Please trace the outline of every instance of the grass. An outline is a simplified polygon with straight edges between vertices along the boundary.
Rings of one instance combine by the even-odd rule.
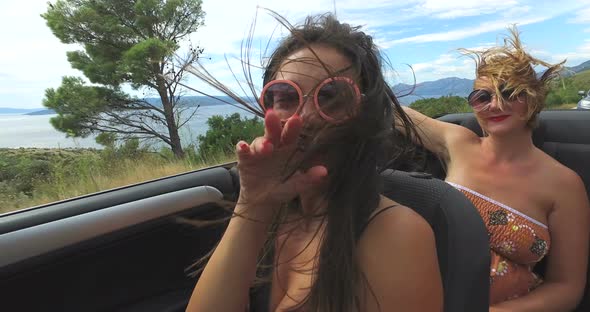
[[[225,163],[235,161],[233,142],[243,139],[250,141],[264,132],[262,121],[257,118],[244,119],[237,113],[230,116],[211,116],[207,122],[209,128],[205,135],[197,138],[198,145],[184,146],[185,157],[181,159],[176,158],[170,148],[165,147],[155,150],[156,147],[141,146],[139,139],[131,139],[117,142],[114,138],[104,137],[104,149],[42,149],[36,148],[0,149],[0,213],[31,207],[160,178]]]
[[[104,151],[85,149],[73,149],[69,150],[55,149],[0,149],[0,213],[36,206],[97,192],[134,184],[233,161],[236,159],[233,155],[222,155],[205,160],[199,159],[168,159],[157,153],[141,152],[135,155],[122,155],[110,154]]]
[[[572,77],[574,87],[579,91],[585,91],[587,92],[590,88],[590,70],[586,70],[579,73],[578,73]]]

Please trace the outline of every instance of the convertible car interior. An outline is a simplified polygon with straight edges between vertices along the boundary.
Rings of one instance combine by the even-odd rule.
[[[222,205],[225,200],[235,200],[239,188],[237,174],[233,163],[195,171],[84,196],[55,203],[0,215],[0,311],[184,311],[196,279],[188,276],[186,269],[214,245],[224,231],[224,224],[199,228],[180,222],[181,218],[213,219],[229,215]],[[461,193],[443,181],[445,169],[431,156],[428,165],[419,172],[388,170],[382,173],[384,195],[413,208],[429,222],[435,234],[440,268],[444,289],[445,311],[488,311],[489,275],[489,248],[484,224],[472,205]],[[539,126],[534,133],[534,144],[579,174],[590,193],[590,110],[542,111]],[[452,114],[439,118],[444,121],[462,125],[481,135],[481,131],[472,114]],[[585,295],[576,311],[590,311],[590,296],[587,285]],[[544,263],[540,263],[534,270],[543,275]]]

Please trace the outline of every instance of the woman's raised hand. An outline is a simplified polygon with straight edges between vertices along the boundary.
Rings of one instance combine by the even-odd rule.
[[[296,115],[292,116],[283,127],[279,116],[272,110],[268,110],[265,117],[265,132],[264,136],[256,138],[251,144],[241,141],[236,145],[236,151],[238,158],[238,166],[240,181],[240,196],[239,203],[244,204],[251,208],[270,210],[277,208],[280,204],[291,200],[320,182],[328,174],[325,166],[314,166],[304,172],[298,171],[284,181],[286,169],[289,160],[296,151],[296,143],[303,125],[300,117]]]

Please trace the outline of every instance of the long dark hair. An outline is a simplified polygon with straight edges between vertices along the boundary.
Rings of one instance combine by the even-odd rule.
[[[273,52],[264,70],[263,80],[265,84],[274,79],[283,61],[294,52],[306,48],[313,50],[312,45],[324,45],[335,49],[350,60],[350,69],[358,79],[357,83],[363,95],[360,111],[353,118],[342,124],[328,124],[320,129],[304,128],[299,142],[303,147],[293,163],[286,165],[285,179],[296,171],[307,167],[314,155],[322,155],[329,173],[329,181],[322,202],[327,203],[321,214],[312,216],[321,219],[325,230],[320,235],[320,246],[313,265],[316,274],[308,296],[301,304],[305,304],[306,311],[359,311],[364,300],[361,295],[369,287],[357,261],[358,241],[366,223],[379,204],[381,188],[379,174],[382,169],[390,167],[398,155],[404,154],[410,148],[408,135],[418,135],[383,75],[384,60],[371,37],[356,27],[338,21],[331,13],[307,17],[301,25],[294,26],[273,11],[268,11],[291,32]],[[262,264],[266,257],[272,257],[275,265],[280,248],[271,252],[276,242],[276,228],[285,221],[284,215],[298,215],[302,218],[310,218],[302,214],[299,200],[287,204],[277,213],[259,262],[259,281],[268,281],[269,273]],[[249,70],[244,72],[256,102],[255,106],[230,91],[202,68],[192,71],[196,75],[233,98],[245,108],[257,114],[261,113],[257,91],[255,93]],[[397,131],[394,123],[401,123],[404,132]],[[246,67],[253,65],[247,57],[242,63]],[[251,38],[243,46],[250,49]]]

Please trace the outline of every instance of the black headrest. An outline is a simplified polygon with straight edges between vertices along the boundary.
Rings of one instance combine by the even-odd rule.
[[[424,173],[412,173],[390,170],[382,172],[383,184],[382,194],[401,204],[405,205],[419,213],[431,226],[435,235],[439,265],[443,282],[444,298],[444,311],[489,311],[489,269],[490,265],[489,242],[486,228],[479,214],[471,202],[460,192],[445,182]]]
[[[474,115],[471,113],[466,113],[462,114],[452,114],[441,117],[440,120],[449,122],[457,124],[465,127],[471,130],[479,136],[482,137],[483,135],[483,131]],[[540,118],[537,126],[533,132],[532,137],[533,142],[535,146],[541,148],[544,141],[545,131],[546,133],[546,127],[542,119]]]

